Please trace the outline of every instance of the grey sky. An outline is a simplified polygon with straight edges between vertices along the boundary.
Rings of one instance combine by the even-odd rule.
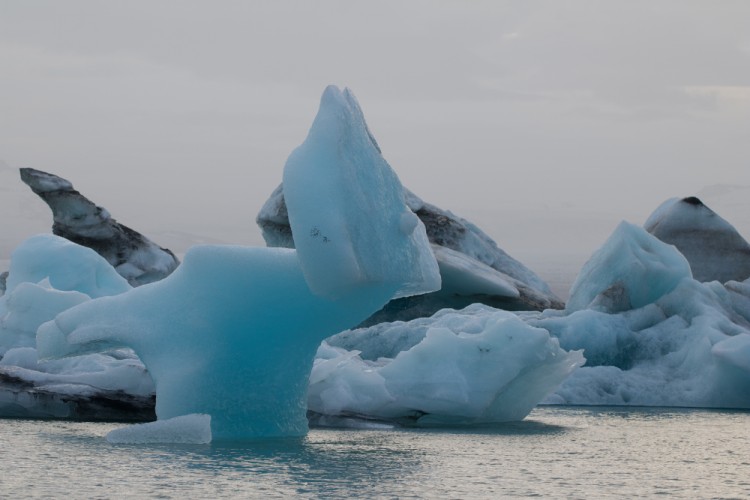
[[[151,234],[172,229],[244,244],[262,242],[252,220],[271,190],[278,184],[287,155],[304,139],[325,84],[349,85],[358,97],[372,131],[404,184],[427,200],[473,220],[522,261],[562,253],[588,256],[623,218],[639,223],[667,197],[692,195],[715,184],[741,186],[740,191],[710,190],[721,214],[748,235],[747,204],[736,203],[750,193],[750,1],[403,2],[365,2],[17,1],[0,0],[0,157],[12,167],[29,166],[61,175],[124,223]]]

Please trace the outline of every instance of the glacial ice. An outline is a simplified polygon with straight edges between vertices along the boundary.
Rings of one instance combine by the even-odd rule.
[[[364,285],[379,283],[399,285],[392,297],[407,297],[440,289],[440,274],[422,223],[406,205],[400,181],[383,157],[367,126],[358,103],[349,89],[341,91],[331,85],[323,93],[319,111],[304,143],[291,153],[284,169],[285,198],[294,241],[307,282],[314,293],[333,298],[341,296]]]
[[[117,274],[113,268],[93,251],[53,235],[37,235],[23,242],[13,253],[6,294],[0,297],[0,356],[12,347],[34,347],[37,328],[43,323],[52,319],[59,313],[76,305],[94,298],[122,293],[131,289],[126,280]]]
[[[373,143],[354,97],[331,86],[323,94],[320,110],[305,142],[289,158],[284,175],[297,250],[260,248],[193,246],[180,267],[166,279],[116,296],[89,301],[66,311],[38,329],[37,344],[41,357],[57,357],[125,346],[133,348],[148,369],[156,387],[156,413],[160,420],[198,413],[210,415],[212,435],[216,440],[305,434],[307,428],[306,409],[307,382],[316,349],[324,338],[358,323],[384,305],[392,296],[431,291],[439,287],[439,273],[422,225],[405,204],[400,183]]]
[[[52,235],[32,237],[14,252],[5,295],[0,298],[0,416],[146,419],[156,390],[157,423],[112,431],[110,442],[207,442],[211,440],[304,434],[308,407],[316,421],[426,425],[475,425],[522,419],[543,397],[547,403],[750,408],[750,280],[721,282],[734,257],[717,257],[708,240],[736,242],[729,224],[693,200],[671,201],[656,210],[644,229],[623,222],[581,270],[565,310],[510,312],[475,303],[461,310],[444,309],[426,318],[442,305],[467,305],[479,297],[493,305],[532,304],[539,310],[552,303],[543,286],[511,266],[496,262],[493,243],[470,223],[423,202],[404,189],[380,153],[352,93],[328,87],[307,140],[288,158],[283,185],[260,212],[277,225],[276,243],[288,236],[296,249],[199,246],[190,250],[183,265],[162,281],[134,289],[97,253]],[[358,324],[396,295],[402,298],[389,302],[426,317],[343,331],[319,344],[325,337]],[[713,262],[707,281],[692,278],[702,264]],[[681,245],[699,246],[698,253],[679,253]],[[426,298],[410,296],[442,287]],[[687,233],[699,238],[685,244]]]
[[[94,298],[119,294],[131,289],[127,282],[101,257],[92,250],[53,235],[37,235],[21,244],[13,253],[7,291],[0,301],[0,415],[43,418],[143,419],[152,416],[153,383],[142,364],[130,350],[124,350],[60,360],[38,361],[35,347],[37,328],[63,311]]]
[[[750,277],[750,245],[731,224],[705,205],[696,196],[680,199],[674,198],[666,201],[652,213],[644,225],[647,231],[666,243],[676,246],[689,262],[694,278],[703,282],[716,280],[722,283],[732,280],[741,281]]]
[[[623,221],[604,244],[583,267],[571,288],[570,297],[566,306],[567,312],[590,308],[612,313],[641,307],[653,302],[676,287],[682,279],[691,277],[690,267],[686,259],[672,247],[651,236],[642,228]]]
[[[53,233],[83,246],[91,248],[104,257],[133,287],[159,280],[168,275],[178,266],[179,261],[170,250],[162,248],[138,232],[115,221],[105,209],[96,205],[78,192],[69,181],[52,174],[29,168],[21,168],[20,172],[21,178],[39,197],[47,203],[53,213]]]
[[[6,293],[8,295],[19,283],[38,283],[46,279],[50,286],[60,291],[76,291],[87,295],[92,298],[119,294],[131,289],[130,285],[103,259],[94,251],[54,235],[35,235],[24,242],[12,253]]]
[[[563,351],[582,351],[587,363],[574,371],[544,402],[560,404],[750,408],[750,280],[702,283],[692,278],[689,262],[675,247],[662,242],[639,227],[623,222],[584,266],[574,284],[567,310],[530,311],[514,313],[527,327],[538,328],[555,338]],[[481,334],[487,320],[499,312],[483,304],[474,304],[460,311],[443,310],[428,318],[375,325],[369,328],[346,331],[328,339],[318,354],[311,382],[311,407],[317,411],[382,418],[409,418],[404,408],[414,409],[413,420],[431,413],[410,400],[408,405],[390,391],[382,371],[419,347],[432,329],[448,328],[463,337]],[[429,373],[416,363],[399,374],[417,389],[416,395],[430,392],[419,384],[429,380]],[[448,357],[440,369],[454,385],[468,379],[466,370],[451,370],[452,359]],[[395,408],[403,413],[386,413]],[[451,351],[461,353],[456,345]]]
[[[498,247],[492,239],[472,223],[438,207],[425,202],[405,188],[404,195],[409,207],[424,224],[440,268],[443,286],[439,292],[392,300],[387,306],[363,323],[368,325],[397,320],[406,320],[428,316],[445,307],[460,308],[475,302],[480,302],[507,310],[542,310],[548,308],[563,308],[565,304],[552,293],[547,284],[522,264]],[[255,218],[269,247],[295,248],[283,184],[275,189]]]
[[[523,419],[540,400],[550,393],[585,360],[579,352],[564,352],[546,330],[528,326],[512,313],[476,304],[462,311],[442,310],[430,319],[422,318],[407,322],[384,323],[373,327],[340,333],[321,345],[310,377],[309,410],[325,415],[353,416],[421,425],[459,425],[496,423]],[[351,344],[355,338],[354,344],[363,351],[353,350]]]
[[[699,407],[750,408],[750,282],[728,282],[725,286],[716,281],[703,283],[692,278],[687,262],[674,246],[665,244],[636,226],[623,223],[583,268],[574,288],[567,310],[520,314],[530,325],[546,329],[559,340],[563,349],[582,349],[588,363],[569,377],[547,402],[571,404],[680,406]]]

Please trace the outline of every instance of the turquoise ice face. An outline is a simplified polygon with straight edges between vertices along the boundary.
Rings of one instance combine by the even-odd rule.
[[[323,94],[320,110],[306,141],[290,157],[284,172],[285,194],[297,250],[209,246],[195,247],[187,253],[184,263],[168,278],[115,297],[95,300],[65,312],[40,328],[37,341],[42,357],[90,352],[117,346],[133,347],[150,372],[156,387],[156,410],[159,420],[190,414],[210,414],[213,439],[236,439],[301,435],[307,431],[306,400],[308,380],[316,350],[322,339],[361,322],[394,297],[434,291],[440,287],[439,271],[422,225],[405,204],[402,185],[378,150],[352,93],[329,86]]]

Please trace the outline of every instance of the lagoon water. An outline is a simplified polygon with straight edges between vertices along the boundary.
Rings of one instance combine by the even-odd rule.
[[[463,430],[389,429],[356,430],[316,428],[305,438],[205,445],[110,445],[103,436],[122,424],[0,419],[0,498],[52,497],[99,498],[137,497],[180,498],[242,497],[247,498],[488,498],[537,496],[577,498],[626,497],[663,495],[686,498],[750,498],[750,412],[668,409],[539,407],[524,421],[486,429]]]

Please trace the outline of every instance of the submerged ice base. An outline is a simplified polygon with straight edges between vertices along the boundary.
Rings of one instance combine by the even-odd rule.
[[[212,441],[211,424],[211,415],[193,414],[147,423],[132,425],[127,427],[116,429],[108,433],[106,437],[107,441],[112,444],[158,444],[163,443],[176,444],[207,444]]]

